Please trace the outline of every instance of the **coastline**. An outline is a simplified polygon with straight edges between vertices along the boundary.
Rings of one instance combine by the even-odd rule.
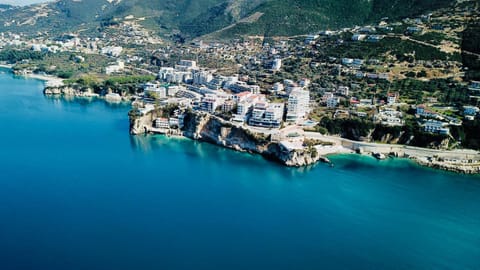
[[[29,73],[25,74],[17,74],[13,73],[17,76],[23,77],[29,79],[34,79],[39,80],[45,82],[45,86],[48,87],[62,86],[63,84],[64,79],[55,76],[49,75],[45,75]],[[15,66],[8,64],[0,64],[0,68],[7,69],[13,72],[13,67]]]
[[[421,166],[458,173],[467,174],[480,174],[480,152],[469,149],[445,150],[441,150],[409,146],[405,145],[396,145],[356,142],[342,138],[338,138],[342,149],[335,153],[328,153],[327,156],[346,154],[354,154],[373,157],[379,160],[389,159],[390,158],[410,160]]]
[[[0,64],[0,68],[12,70],[13,69],[13,65],[5,64]]]
[[[443,150],[424,148],[405,145],[384,144],[355,141],[335,136],[327,136],[312,132],[306,132],[306,136],[310,139],[316,139],[329,142],[339,147],[345,148],[336,153],[331,153],[327,154],[341,154],[347,152],[360,154],[377,157],[379,159],[384,159],[388,157],[403,158],[409,159],[423,166],[449,171],[468,174],[480,174],[480,152],[475,150],[469,149]]]
[[[285,138],[276,140],[270,130],[263,130],[246,126],[235,126],[214,116],[198,112],[191,113],[191,121],[185,121],[185,128],[181,130],[159,129],[152,127],[153,123],[158,116],[156,112],[151,112],[139,115],[134,113],[130,115],[130,133],[134,135],[150,133],[157,134],[163,134],[169,136],[174,135],[195,140],[210,142],[220,146],[242,152],[256,153],[278,161],[289,167],[301,167],[314,164],[320,161],[330,163],[329,156],[345,154],[352,154],[375,157],[380,160],[390,158],[408,159],[422,166],[465,174],[480,174],[480,155],[478,151],[466,149],[452,150],[440,150],[400,145],[394,145],[360,142],[333,136],[327,136],[312,132],[305,132],[301,144],[298,138],[290,140]],[[308,141],[317,143],[311,147],[304,142]],[[283,133],[280,129],[277,133]]]
[[[50,75],[30,74],[20,74],[17,76],[21,76],[25,78],[32,79],[40,80],[45,82],[45,86],[48,87],[57,87],[62,86],[64,85],[63,81],[65,80],[58,77]]]
[[[318,154],[318,158],[315,158],[306,162],[296,162],[284,165],[291,166],[306,166],[321,161],[329,163],[328,157],[337,155],[348,154],[360,154],[366,156],[382,156],[383,158],[390,157],[410,160],[422,166],[459,173],[468,174],[480,174],[480,152],[471,149],[449,150],[439,150],[401,145],[394,145],[373,143],[354,141],[335,136],[327,136],[312,132],[305,132],[305,138],[319,140],[333,144],[326,146],[318,145],[314,146]],[[101,97],[97,94],[86,92],[80,92],[63,86],[63,79],[54,76],[35,74],[22,74],[17,76],[39,80],[45,82],[45,87],[44,94],[49,95],[56,95],[82,97]],[[217,142],[216,144],[224,147],[244,152],[257,152],[248,147],[246,148],[239,144],[228,146],[223,142]],[[180,133],[166,133],[167,136],[186,138],[196,140],[202,140],[201,136],[186,136]],[[0,68],[13,69],[8,65],[0,65]],[[149,128],[149,133],[157,133],[154,128]],[[220,135],[213,132],[212,137]],[[297,156],[289,158],[297,160]],[[119,101],[125,101],[125,96]],[[116,99],[110,102],[119,102]],[[54,91],[63,88],[61,91]],[[105,101],[110,101],[106,97]],[[293,153],[296,151],[289,151]]]
[[[407,160],[422,167],[426,167],[438,170],[461,174],[476,175],[480,174],[480,163],[470,163],[466,160],[457,160],[457,162],[450,160],[442,160],[442,158],[436,157],[429,157],[427,153],[433,149],[423,148],[414,149],[417,151],[417,155],[400,155],[392,153],[385,153],[386,157],[381,159],[374,157],[378,153],[385,154],[380,151],[376,152],[358,152],[350,148],[339,145],[335,146],[316,146],[319,158],[312,163],[299,165],[297,164],[283,164],[289,167],[300,167],[309,166],[319,162],[327,163],[333,166],[336,164],[330,160],[330,158],[344,155],[347,156],[353,156],[370,157],[376,159],[380,162],[394,159],[395,160]],[[150,130],[146,133],[153,134],[157,134],[174,139],[186,139],[196,141],[211,142],[211,141],[184,135],[179,133],[175,134],[158,132],[154,130]],[[263,155],[264,154],[239,147],[231,147],[217,143],[212,143],[218,146],[240,152],[246,152]],[[454,155],[458,153],[454,151],[439,151],[441,157],[441,152],[445,156]],[[380,150],[385,146],[380,146],[378,150]],[[464,150],[467,151],[474,151],[472,150]],[[402,145],[398,145],[400,148]]]

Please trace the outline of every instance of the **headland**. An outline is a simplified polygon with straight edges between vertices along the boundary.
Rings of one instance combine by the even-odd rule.
[[[211,143],[238,151],[258,154],[287,166],[297,167],[308,166],[321,161],[330,163],[328,156],[339,154],[360,154],[373,156],[379,159],[392,158],[408,158],[423,166],[465,174],[475,174],[480,173],[480,155],[478,151],[465,149],[453,150],[439,150],[402,145],[374,143],[354,141],[335,136],[328,136],[315,132],[306,132],[301,127],[293,125],[278,129],[252,127],[247,125],[235,123],[205,112],[190,110],[182,110],[178,108],[157,108],[152,105],[134,104],[134,109],[129,113],[130,121],[130,133],[134,135],[145,134],[163,134],[169,136],[182,136],[192,139]],[[170,118],[168,110],[175,110],[174,114]]]

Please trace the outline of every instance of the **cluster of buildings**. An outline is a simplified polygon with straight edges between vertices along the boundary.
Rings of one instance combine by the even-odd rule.
[[[403,112],[399,111],[392,108],[386,107],[381,109],[380,109],[378,114],[374,117],[375,122],[379,123],[385,126],[404,126],[405,122],[403,119]]]
[[[165,104],[172,102],[180,103],[197,110],[228,115],[233,123],[270,128],[280,128],[284,122],[291,124],[298,124],[305,121],[310,111],[309,79],[303,79],[298,82],[287,80],[275,83],[271,89],[264,89],[239,75],[222,76],[214,69],[208,69],[198,66],[196,61],[182,60],[169,67],[144,61],[136,67],[146,68],[159,66],[158,81],[144,84],[144,97],[149,103],[158,102]],[[152,54],[158,53],[168,60],[172,54],[191,59],[193,54],[207,58],[231,61],[232,65],[239,64],[240,69],[257,72],[274,75],[291,64],[290,60],[307,56],[312,58],[311,67],[328,67],[320,71],[319,75],[332,75],[332,70],[339,70],[338,75],[348,74],[353,79],[369,79],[368,84],[375,80],[390,80],[390,73],[377,73],[369,68],[373,65],[385,65],[386,63],[373,59],[347,58],[320,56],[320,50],[314,50],[324,46],[341,46],[344,42],[338,34],[344,32],[352,33],[351,41],[377,42],[386,37],[382,33],[394,31],[388,24],[382,22],[377,26],[346,29],[337,32],[325,31],[310,35],[302,42],[287,40],[274,41],[271,45],[265,41],[260,45],[252,40],[238,40],[228,44],[212,43],[207,44],[200,41],[194,41],[189,46],[156,48]],[[126,65],[138,58],[128,55],[131,50],[124,50],[125,44],[158,44],[162,41],[151,36],[136,23],[136,19],[132,17],[112,26],[99,38],[80,37],[74,34],[68,34],[56,39],[40,38],[27,40],[24,36],[7,33],[0,33],[0,47],[27,44],[32,50],[54,52],[68,51],[101,54],[111,57],[112,63],[105,68],[106,75],[123,72]],[[351,96],[356,87],[338,86],[323,92],[319,102],[329,108],[336,108],[344,102],[355,107],[371,107],[380,110],[375,113],[374,120],[386,126],[404,126],[403,114],[392,108],[379,106],[388,105],[392,107],[398,103],[399,97],[398,93],[389,93],[386,98],[382,97],[382,104],[374,99],[358,99]],[[449,134],[448,126],[459,122],[434,113],[428,109],[418,105],[417,114],[426,132]],[[427,18],[421,17],[417,20],[405,22],[411,25],[405,30],[410,33],[420,33]],[[175,119],[163,118],[155,122],[157,127],[175,126]],[[478,115],[478,109],[466,107],[464,111],[465,119],[472,120]],[[273,102],[264,95],[262,90],[268,90],[274,96],[283,98]],[[472,82],[469,90],[480,91],[480,82]],[[337,110],[336,116],[341,117],[351,114],[347,111]],[[365,117],[364,112],[357,112],[356,115]],[[338,35],[338,41],[334,41],[334,35]]]
[[[280,128],[285,119],[288,123],[295,124],[305,121],[309,113],[310,99],[310,93],[307,89],[310,82],[306,79],[301,80],[298,84],[288,80],[285,81],[281,88],[287,91],[288,102],[270,102],[265,95],[261,93],[260,86],[249,84],[241,79],[240,75],[228,76],[213,75],[216,71],[200,68],[195,61],[181,59],[175,67],[162,67],[159,72],[158,77],[159,82],[148,83],[143,86],[145,97],[156,99],[169,99],[174,102],[181,98],[190,99],[190,106],[194,109],[207,112],[213,114],[217,113],[230,115],[231,121],[235,123],[267,128]]]
[[[425,105],[418,105],[416,108],[416,116],[420,125],[424,130],[426,132],[444,135],[450,135],[450,126],[460,126],[464,123],[459,119],[436,112],[430,108]],[[476,107],[469,106],[465,106],[464,111],[465,119],[470,119],[467,117],[475,117],[480,110]]]

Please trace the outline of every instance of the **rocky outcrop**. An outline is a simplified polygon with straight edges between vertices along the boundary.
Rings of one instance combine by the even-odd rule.
[[[426,160],[413,157],[410,159],[414,161],[419,165],[441,170],[464,174],[479,174],[480,172],[480,165],[470,164],[449,163],[436,160]]]
[[[149,132],[150,129],[151,131],[152,124],[156,117],[155,113],[150,113],[146,115],[142,115],[142,114],[135,110],[133,110],[129,112],[130,125],[130,134],[135,135],[145,134]]]
[[[58,87],[46,87],[44,90],[44,94],[47,95],[59,95],[63,96],[82,97],[99,97],[99,95],[93,92],[93,90],[88,88],[84,89],[77,89],[73,87],[67,86],[60,86]]]
[[[260,154],[267,158],[281,163],[287,166],[298,167],[310,165],[318,162],[321,158],[319,154],[312,148],[302,149],[288,149],[279,142],[272,142],[270,138],[260,133],[253,132],[240,126],[236,126],[220,118],[207,113],[190,111],[185,113],[183,132],[183,136],[193,139],[207,142],[238,151]],[[158,112],[153,111],[143,115],[136,110],[130,111],[130,134],[141,134],[148,133],[151,129],[152,124],[158,115]]]

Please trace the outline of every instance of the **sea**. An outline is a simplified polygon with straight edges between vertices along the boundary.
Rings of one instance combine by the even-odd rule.
[[[302,168],[288,168],[254,155],[246,154],[191,140],[158,136],[129,136],[128,104],[111,104],[95,99],[71,99],[46,97],[42,93],[44,82],[16,77],[6,71],[0,71],[0,270],[151,269],[381,269],[480,269],[480,177],[456,174],[420,167],[407,160],[378,161],[372,158],[354,155],[331,156],[334,167],[323,164]]]

